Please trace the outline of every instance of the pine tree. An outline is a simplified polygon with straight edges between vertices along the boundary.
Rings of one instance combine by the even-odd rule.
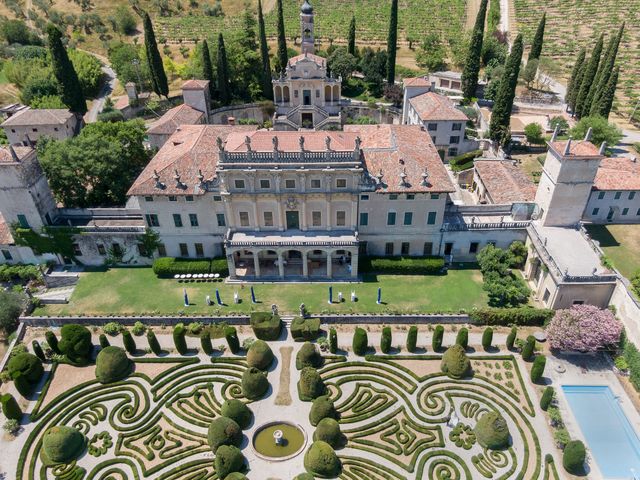
[[[269,49],[267,42],[264,19],[262,9],[261,0],[258,0],[258,16],[259,38],[260,50],[263,74],[263,79],[262,92],[264,97],[268,99],[273,99],[272,75],[270,62]]]
[[[546,22],[546,11],[542,17],[537,28],[536,33],[533,40],[528,60],[529,61],[536,59],[539,59],[542,51],[543,45],[544,34]]]
[[[584,108],[586,104],[588,96],[597,72],[603,47],[603,35],[601,34],[595,46],[588,63],[586,65],[579,91],[576,98],[574,114],[579,118],[588,113]]]
[[[286,43],[284,20],[283,15],[283,11],[282,0],[277,0],[277,33],[278,47],[277,52],[278,66],[278,70],[284,74],[288,61],[288,55]]]
[[[48,38],[48,44],[53,72],[61,88],[62,93],[61,97],[64,104],[68,107],[71,112],[81,115],[84,115],[87,111],[86,101],[76,72],[68,56],[65,48],[62,43],[62,33],[53,24],[49,24],[47,28]]]
[[[607,85],[602,94],[602,95],[597,98],[596,108],[592,110],[591,115],[599,115],[607,119],[608,119],[613,103],[615,97],[615,93],[619,76],[619,66],[616,66],[608,81]]]
[[[584,65],[586,54],[586,50],[584,47],[579,53],[573,68],[569,82],[567,88],[565,99],[566,104],[573,110],[575,106],[575,98],[580,87],[580,83],[579,85],[581,71]]]
[[[519,34],[514,41],[511,52],[506,62],[504,72],[500,82],[500,86],[495,99],[491,117],[490,128],[490,137],[495,141],[500,141],[504,144],[509,130],[511,112],[515,95],[523,51],[523,41],[522,34]]]
[[[482,0],[476,19],[475,25],[471,35],[471,39],[462,75],[462,89],[464,98],[468,100],[474,97],[476,92],[480,67],[483,41],[484,31],[484,26],[487,7],[487,0]]]
[[[395,82],[396,51],[397,49],[397,33],[398,11],[398,0],[392,0],[390,16],[387,49],[387,83],[392,86]]]
[[[210,98],[214,100],[215,94],[215,82],[211,60],[210,53],[208,45],[206,38],[202,43],[202,48],[201,50],[202,58],[203,78],[209,81],[209,88]]]
[[[222,33],[220,33],[218,39],[217,73],[218,85],[218,91],[220,100],[223,105],[228,105],[231,99],[229,81],[229,75],[228,64],[224,40]]]
[[[350,23],[348,35],[348,53],[354,56],[356,55],[356,22],[355,15],[353,15]]]
[[[625,24],[623,23],[619,29],[617,34],[611,38],[604,56],[601,63],[588,99],[589,109],[589,115],[592,115],[599,107],[600,99],[608,87],[610,78],[613,73],[617,56],[618,50]]]
[[[145,46],[150,74],[152,82],[152,87],[155,93],[159,96],[163,96],[168,97],[168,82],[160,54],[157,45],[151,20],[148,13],[144,12],[143,18],[143,22],[145,41]]]

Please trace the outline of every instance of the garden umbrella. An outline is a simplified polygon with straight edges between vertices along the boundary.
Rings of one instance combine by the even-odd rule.
[[[216,298],[218,305],[222,305],[222,303],[219,291],[220,290],[216,289]]]
[[[329,294],[328,303],[331,304],[333,303],[333,290],[331,285],[329,288]]]
[[[257,303],[256,300],[255,294],[253,286],[250,287],[251,297],[252,303]]]
[[[377,304],[381,304],[381,298],[382,300],[381,293],[381,287],[378,287],[377,294]]]
[[[184,303],[185,306],[189,306],[189,301],[187,292],[185,287],[185,289],[183,289]]]

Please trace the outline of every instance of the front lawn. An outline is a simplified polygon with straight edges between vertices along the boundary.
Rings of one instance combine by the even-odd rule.
[[[477,269],[450,270],[446,276],[408,276],[382,275],[367,277],[365,282],[356,284],[336,283],[253,284],[258,304],[252,304],[248,285],[217,283],[180,283],[172,279],[157,279],[150,268],[116,268],[105,271],[83,273],[69,303],[65,305],[51,305],[38,308],[33,315],[57,315],[152,314],[219,314],[257,310],[269,310],[273,303],[277,304],[281,312],[298,313],[300,303],[304,302],[311,313],[334,312],[456,312],[462,309],[486,306],[488,298],[482,288],[482,276]],[[208,294],[215,303],[215,291],[217,287],[225,307],[207,306],[204,299]],[[328,304],[328,286],[333,285],[333,299],[337,302],[339,292],[343,292],[344,302]],[[183,298],[184,287],[188,293],[190,306],[185,308]],[[382,289],[382,305],[376,304],[378,286]],[[238,292],[241,303],[233,304],[233,292]],[[356,292],[358,302],[349,301],[351,290]]]
[[[597,241],[607,257],[612,261],[614,265],[623,275],[629,279],[633,277],[634,273],[640,269],[640,225],[589,225],[586,227],[590,236]]]

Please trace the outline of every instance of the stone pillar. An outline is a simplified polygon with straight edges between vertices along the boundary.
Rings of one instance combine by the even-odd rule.
[[[236,276],[235,264],[234,253],[236,252],[227,250],[227,259],[228,265],[229,275],[231,278],[235,278]]]
[[[328,278],[332,278],[332,253],[333,252],[329,251],[327,253],[327,276]]]
[[[255,277],[258,278],[261,276],[259,260],[259,252],[255,251],[257,252],[253,252],[254,262]]]
[[[282,255],[282,252],[278,252],[278,264],[279,276],[280,278],[284,278],[285,274],[284,271],[284,267]]]
[[[254,226],[255,230],[260,231],[261,229],[261,220],[262,219],[258,218],[258,214],[257,201],[254,199],[253,203],[252,201],[253,206],[254,222]]]
[[[307,257],[308,251],[303,251],[302,254],[302,264],[303,268],[302,273],[303,273],[303,277],[307,278],[309,276],[308,269],[308,259]]]
[[[358,260],[359,258],[358,251],[356,248],[355,252],[352,252],[351,261],[351,277],[355,279],[358,275]]]
[[[306,195],[302,195],[301,209],[301,213],[300,226],[302,231],[307,231],[308,227],[307,226],[307,218],[306,199]]]
[[[331,195],[327,195],[326,199],[327,203],[327,207],[326,212],[327,218],[326,220],[327,230],[332,230],[332,215],[331,202],[332,200]]]

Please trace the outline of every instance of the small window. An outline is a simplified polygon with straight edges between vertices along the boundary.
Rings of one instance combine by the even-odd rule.
[[[179,227],[177,228],[183,227],[183,223],[182,221],[181,214],[173,214],[173,218],[175,227]]]
[[[195,243],[194,246],[195,247],[196,257],[200,257],[200,258],[204,257],[204,251],[203,244],[201,243]]]
[[[462,124],[460,123],[453,123],[452,126],[452,130],[455,131],[461,131],[462,127]]]
[[[336,187],[339,188],[346,188],[347,186],[347,180],[345,179],[337,179],[336,182]]]
[[[213,197],[213,201],[218,202],[222,201],[222,197],[219,195],[214,195]]]
[[[177,201],[177,197],[172,195],[170,196],[169,197],[169,201],[171,202],[175,202]]]
[[[629,208],[623,208],[622,213],[623,216],[627,215],[629,210]]]
[[[189,216],[191,227],[198,227],[199,225],[198,218],[197,214],[190,213]]]
[[[244,180],[240,179],[236,179],[234,182],[235,188],[238,189],[243,189],[245,188],[245,184]]]
[[[222,227],[226,226],[226,224],[225,215],[222,213],[218,213],[217,215],[216,213],[217,222],[218,226]]]
[[[321,226],[322,222],[322,213],[319,211],[312,211],[312,226],[316,227]]]
[[[294,179],[286,179],[285,182],[285,188],[288,189],[295,189],[296,187],[296,183]]]
[[[448,156],[451,157],[456,157],[458,154],[458,149],[456,148],[449,148],[448,151]]]
[[[32,128],[33,133],[34,132],[38,132],[38,129],[36,128]]]
[[[388,212],[387,223],[389,226],[395,225],[396,221],[396,212]]]
[[[585,303],[584,300],[575,300],[571,303],[574,305],[583,305]]]
[[[411,212],[405,212],[404,215],[404,225],[407,226],[412,224],[413,213]]]
[[[545,302],[545,303],[549,300],[550,296],[550,291],[547,289],[546,288],[543,297],[543,302]]]
[[[429,212],[427,216],[427,225],[433,225],[436,223],[437,213],[438,212]]]
[[[432,255],[433,253],[433,243],[431,242],[425,242],[423,248],[423,255],[428,256]]]
[[[249,225],[249,213],[247,212],[239,212],[240,221],[240,225],[244,227],[248,227]]]
[[[616,200],[620,199],[621,195],[621,192],[616,192],[614,198]]]
[[[460,138],[459,136],[450,136],[449,143],[452,144],[459,144]]]
[[[266,179],[261,179],[260,182],[260,188],[263,189],[270,189],[270,180]]]
[[[394,244],[391,242],[389,242],[385,244],[385,254],[388,255],[393,255],[394,253]]]
[[[369,199],[369,195],[361,195],[361,200],[364,201],[368,201]]]
[[[166,246],[163,244],[159,244],[157,248],[158,254],[161,257],[166,257],[167,255]]]
[[[407,200],[414,200],[415,198],[415,194],[407,194],[406,197]]]
[[[476,254],[478,250],[479,244],[479,242],[471,242],[470,244],[469,253],[472,254]]]
[[[346,212],[344,211],[337,211],[336,214],[336,225],[339,226],[345,226],[346,224]]]
[[[147,224],[150,227],[160,227],[159,223],[158,216],[157,214],[146,214],[145,216]]]
[[[594,208],[592,211],[592,216],[594,216],[598,215],[599,209],[600,208]]]
[[[389,200],[396,200],[398,199],[398,195],[396,194],[390,194],[389,196]]]
[[[179,246],[180,252],[180,256],[183,257],[187,257],[189,256],[188,245],[185,243],[180,243]]]
[[[402,242],[401,247],[401,255],[409,255],[410,251],[410,243],[408,242]]]
[[[2,252],[4,258],[8,261],[12,260],[13,258],[10,251],[8,250],[3,249]]]
[[[144,197],[146,202],[153,202],[153,200],[154,200],[152,196],[146,196]]]
[[[194,200],[194,199],[193,195],[187,195],[185,198],[186,201],[189,202],[193,202]]]
[[[274,223],[273,220],[273,212],[269,211],[265,211],[264,213],[263,211],[264,222],[265,226],[270,227],[272,227]]]
[[[99,255],[105,256],[107,252],[105,246],[102,244],[97,244],[97,248]]]
[[[30,228],[29,222],[28,221],[25,215],[21,214],[18,214],[17,216],[18,222],[22,228]]]
[[[599,192],[598,195],[598,199],[600,199],[600,200],[605,198],[605,192]]]
[[[363,226],[367,226],[368,224],[368,213],[364,212],[361,212],[360,215],[360,225]]]
[[[438,124],[436,123],[429,123],[428,126],[428,131],[437,131],[438,127]]]
[[[436,193],[431,193],[430,195],[430,199],[434,199],[436,200],[440,198],[440,194]]]
[[[629,193],[628,199],[630,200],[633,200],[635,197],[636,192],[634,191],[630,192]]]
[[[73,243],[72,245],[73,251],[74,256],[82,256],[82,252],[79,245],[77,243]]]
[[[314,189],[320,189],[321,187],[321,180],[319,179],[311,179],[311,188]]]

